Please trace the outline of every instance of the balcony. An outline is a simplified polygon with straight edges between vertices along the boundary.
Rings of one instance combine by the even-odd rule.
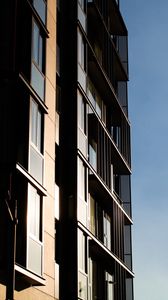
[[[113,11],[111,12],[113,16],[112,21],[109,15],[108,18],[108,25],[104,20],[96,3],[96,0],[88,4],[88,14],[87,16],[88,20],[88,37],[97,58],[100,64],[103,68],[107,75],[111,83],[114,87],[116,81],[127,81],[128,77],[128,69],[127,36],[127,31],[124,25],[116,27],[118,26],[116,25],[121,23],[119,21],[116,17],[114,8],[108,8]],[[99,31],[96,29],[99,28]]]
[[[95,142],[99,140],[100,142],[100,137],[96,136],[92,136],[96,134],[96,131],[102,132],[101,134],[109,143],[112,139],[112,146],[111,144],[112,149],[113,157],[115,157],[114,164],[115,169],[116,167],[116,163],[121,166],[119,161],[120,159],[116,157],[117,153],[115,156],[116,150],[120,152],[127,164],[130,166],[130,130],[128,121],[124,118],[121,112],[121,109],[119,109],[112,103],[105,103],[102,99],[100,95],[95,87],[88,78],[87,94],[92,106],[89,108],[89,112],[88,116],[89,124],[88,129],[91,133],[93,131],[92,128],[94,128],[95,133],[90,135],[90,139],[94,138]],[[123,173],[123,168],[117,168],[116,172],[120,174],[125,174],[125,170]],[[105,95],[104,99],[107,101],[108,97],[107,91],[103,93]],[[100,145],[97,146],[98,150],[99,152]],[[97,115],[93,118],[94,113]],[[104,129],[107,134],[103,133]],[[99,83],[99,87],[103,87]],[[97,171],[100,168],[96,168]],[[100,152],[104,153],[102,150]],[[97,149],[96,152],[97,154]]]

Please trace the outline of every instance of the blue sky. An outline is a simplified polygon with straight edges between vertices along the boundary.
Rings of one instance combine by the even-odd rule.
[[[128,29],[129,35],[129,68],[130,72],[129,91],[129,113],[132,126],[132,167],[133,171],[132,180],[132,194],[134,226],[133,231],[133,259],[135,275],[134,286],[135,300],[168,300],[168,193],[168,90],[168,0],[157,1],[153,0],[120,0],[120,7]]]

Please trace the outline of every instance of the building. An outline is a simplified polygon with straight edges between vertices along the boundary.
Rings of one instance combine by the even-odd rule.
[[[0,156],[0,236],[1,240],[0,255],[0,299],[17,300],[23,299],[30,300],[74,299],[91,300],[133,300],[133,284],[131,230],[132,221],[130,176],[131,172],[130,145],[130,125],[128,117],[127,85],[128,75],[127,30],[119,8],[119,1],[115,0],[60,0],[11,0],[6,0],[1,11],[1,18],[4,29],[1,36],[0,49],[2,61],[0,68],[1,83],[0,88],[2,100],[0,114],[1,141]]]

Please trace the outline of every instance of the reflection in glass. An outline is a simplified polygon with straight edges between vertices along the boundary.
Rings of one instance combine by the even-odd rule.
[[[92,139],[89,144],[89,161],[92,166],[96,171],[97,169],[97,143]]]
[[[43,0],[33,0],[33,4],[37,12],[45,25],[46,22],[46,2]]]
[[[29,186],[29,192],[28,190],[29,196],[29,213],[30,211],[29,218],[29,230],[30,234],[32,234],[36,239],[40,240],[40,196],[41,195],[37,194],[37,190],[30,185]]]
[[[42,210],[41,198],[37,191],[34,187],[29,184],[28,185],[28,229],[27,250],[28,252],[27,257],[27,268],[41,276],[42,274],[42,247],[43,249],[42,242],[42,215],[41,208]]]
[[[30,173],[36,180],[42,184],[43,182],[43,156],[38,152],[36,150],[33,146],[30,146]]]
[[[32,62],[32,66],[31,81],[32,86],[41,99],[44,100],[44,77],[43,75],[39,70],[36,65]]]

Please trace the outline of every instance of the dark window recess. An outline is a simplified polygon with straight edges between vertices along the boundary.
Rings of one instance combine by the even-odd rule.
[[[112,217],[111,213],[107,212],[105,208],[101,206],[97,196],[92,196],[90,193],[89,202],[89,213],[90,211],[89,220],[89,228],[92,233],[101,241],[102,241],[105,246],[110,250],[111,250],[112,232]]]
[[[88,117],[88,127],[89,147],[88,151],[89,153],[89,161],[92,166],[97,172],[102,179],[109,188],[111,187],[111,173],[110,169],[111,163],[111,143],[104,130],[100,124],[98,123],[96,118],[94,114],[89,112]]]
[[[58,84],[56,87],[56,109],[57,113],[59,113],[60,115],[61,111],[61,88]]]
[[[117,204],[114,203],[113,210],[113,234],[114,238],[113,251],[115,255],[119,257],[123,262],[124,260],[124,224],[124,217],[122,211],[118,208]]]
[[[56,0],[57,4],[57,8],[59,12],[60,10],[60,0]]]
[[[121,199],[123,202],[123,207],[127,214],[131,217],[132,213],[131,215],[131,180],[129,175],[121,175],[120,178],[120,182],[121,196],[120,194]]]
[[[22,175],[18,175],[17,178],[17,182],[16,186],[17,192],[16,190],[17,198],[17,209],[18,219],[17,232],[16,251],[16,263],[17,263],[25,268],[26,268],[26,250],[27,230],[27,221],[26,223],[27,217],[27,184],[26,180]]]
[[[113,185],[114,191],[120,198],[120,176],[116,174],[114,174],[113,177]]]
[[[18,7],[18,13],[17,17],[18,27],[18,32],[16,45],[17,49],[16,50],[19,69],[19,70],[24,76],[27,80],[29,83],[30,79],[30,75],[31,57],[31,48],[32,40],[31,36],[32,32],[31,33],[32,27],[32,19],[31,10],[30,10],[28,5],[28,1],[20,1]],[[25,35],[26,32],[26,37]]]
[[[114,284],[117,283],[114,280],[114,266],[110,263],[110,267],[105,264],[104,264],[96,257],[90,257],[89,260],[89,292],[92,296],[91,300],[92,299],[99,299],[110,300],[114,299]],[[115,299],[119,299],[120,298],[115,298]]]
[[[22,84],[20,84],[18,90],[17,98],[18,102],[17,109],[15,117],[16,131],[17,132],[16,139],[17,150],[16,159],[27,171],[28,169],[28,152],[29,144],[28,146],[29,136],[29,100],[30,96],[25,88]]]
[[[56,157],[55,162],[56,160],[55,169],[55,182],[59,187],[60,183],[60,150],[58,145],[56,143],[55,145],[55,155]]]
[[[10,256],[11,248],[10,246],[9,248],[9,244],[11,244],[11,238],[9,232],[9,224],[12,224],[8,209],[6,204],[6,200],[13,211],[13,207],[10,206],[13,202],[13,200],[11,204],[10,194],[11,196],[12,188],[14,187],[12,183],[13,179],[13,177],[12,173],[10,169],[8,169],[6,165],[4,166],[1,165],[0,172],[0,234],[1,238],[0,255],[0,264],[2,273],[0,274],[0,280],[3,279],[1,280],[5,279],[1,277],[3,273],[3,272],[7,267],[7,259],[9,254]]]
[[[56,218],[55,221],[55,260],[58,265],[60,262],[60,224],[58,220]]]
[[[56,71],[59,76],[60,76],[60,47],[58,43],[57,42],[56,54],[57,52],[56,59]]]

